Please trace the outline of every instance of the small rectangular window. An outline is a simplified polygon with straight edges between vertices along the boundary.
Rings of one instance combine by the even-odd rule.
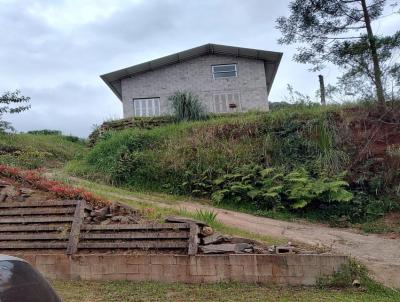
[[[214,78],[232,77],[236,77],[237,75],[237,65],[235,64],[226,64],[222,65],[216,65],[212,66],[213,79]]]
[[[160,98],[144,98],[140,99],[133,99],[134,112],[134,116],[141,117],[159,116],[160,114]]]

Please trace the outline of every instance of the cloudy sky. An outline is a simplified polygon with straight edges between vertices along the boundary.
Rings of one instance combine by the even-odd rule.
[[[298,90],[311,95],[318,87],[317,75],[308,71],[308,67],[291,61],[296,46],[281,46],[276,42],[280,35],[275,26],[275,18],[287,14],[288,1],[283,0],[77,0],[0,0],[0,93],[9,90],[20,89],[23,94],[31,97],[31,110],[8,118],[19,132],[34,129],[59,129],[65,133],[86,137],[94,124],[99,124],[106,119],[122,117],[122,106],[118,99],[100,79],[98,75],[207,43],[223,44],[285,52],[270,95],[272,101],[282,100],[286,93],[286,86],[289,82]],[[393,32],[400,27],[399,15],[382,19],[375,27],[378,33]],[[330,67],[323,72],[327,82],[334,82],[337,75],[336,68]]]

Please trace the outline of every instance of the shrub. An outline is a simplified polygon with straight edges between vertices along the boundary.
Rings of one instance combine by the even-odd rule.
[[[186,92],[177,91],[173,95],[169,97],[169,101],[171,102],[173,113],[175,117],[178,122],[182,121],[201,120],[206,119],[207,116],[203,107],[197,96],[193,95],[191,92]]]
[[[27,132],[28,134],[39,135],[62,135],[62,132],[60,130],[56,130],[44,129],[42,130],[32,130]]]
[[[297,210],[325,203],[338,202],[347,202],[351,200],[354,195],[345,189],[349,185],[342,179],[344,175],[339,175],[333,178],[327,177],[313,178],[303,167],[286,174],[274,168],[264,168],[257,166],[234,169],[233,173],[224,175],[214,181],[214,186],[212,196],[212,200],[217,203],[223,202],[250,203],[260,209],[278,209]]]

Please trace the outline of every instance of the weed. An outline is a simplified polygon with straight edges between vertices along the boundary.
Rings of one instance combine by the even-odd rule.
[[[360,286],[360,287],[371,291],[384,293],[390,290],[375,281],[369,276],[367,268],[364,265],[353,259],[349,259],[345,264],[343,264],[339,271],[336,272],[330,276],[326,276],[322,277],[317,280],[317,286],[320,288],[347,288],[355,286]]]
[[[216,221],[217,213],[211,210],[196,210],[195,216],[198,220],[202,221],[207,224],[210,225],[214,224]]]

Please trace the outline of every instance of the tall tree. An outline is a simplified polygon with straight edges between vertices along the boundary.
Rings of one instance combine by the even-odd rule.
[[[4,114],[12,114],[19,113],[23,111],[28,110],[31,106],[28,104],[30,97],[23,96],[19,90],[12,92],[6,92],[0,96],[0,132],[4,132],[6,130],[14,130],[10,123],[4,120],[3,117]]]
[[[364,40],[364,52],[369,54],[365,57],[371,60],[364,66],[358,66],[366,72],[371,72],[366,68],[372,65],[372,80],[375,87],[376,94],[379,104],[385,106],[385,97],[382,79],[382,74],[379,50],[377,43],[378,36],[374,35],[371,23],[381,16],[388,0],[294,0],[289,3],[290,17],[281,17],[277,19],[277,26],[283,36],[278,41],[283,44],[302,43],[303,45],[295,56],[295,60],[302,63],[310,63],[314,65],[316,70],[322,69],[324,62],[330,62],[338,65],[338,58],[339,50],[346,47],[354,41]],[[396,0],[391,3],[395,4]]]
[[[339,83],[347,92],[352,90],[355,95],[368,95],[371,85],[375,85],[375,71],[372,62],[372,56],[369,51],[369,44],[367,36],[363,36],[362,38],[355,41],[348,41],[332,46],[332,56],[337,64],[344,67],[345,72],[339,79]],[[394,97],[391,93],[394,85],[400,88],[400,62],[395,61],[396,57],[400,56],[399,52],[400,48],[400,30],[392,36],[376,37],[375,42],[380,68],[383,89],[386,93],[385,97],[388,96]],[[360,87],[364,87],[365,91],[360,91]]]

